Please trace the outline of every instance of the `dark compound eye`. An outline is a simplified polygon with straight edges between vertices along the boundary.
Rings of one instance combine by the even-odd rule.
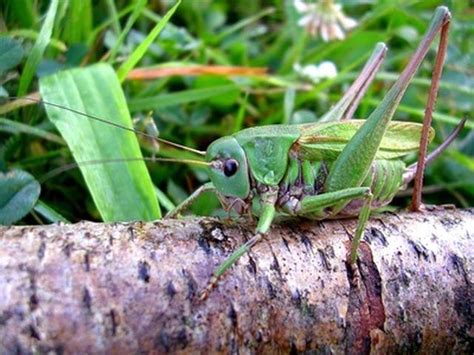
[[[225,176],[229,177],[234,175],[237,171],[239,166],[238,162],[234,159],[227,159],[224,163],[224,167],[223,169]]]

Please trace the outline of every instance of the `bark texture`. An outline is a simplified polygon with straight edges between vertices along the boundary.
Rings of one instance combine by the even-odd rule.
[[[89,353],[188,352],[217,353],[283,353],[313,350],[317,353],[472,353],[474,348],[473,273],[474,210],[438,210],[424,213],[388,214],[370,218],[357,267],[352,269],[345,263],[355,220],[315,222],[296,220],[275,224],[267,238],[246,255],[219,281],[218,286],[204,302],[197,301],[197,295],[206,285],[214,268],[233,250],[252,235],[253,224],[243,220],[228,222],[205,218],[182,220],[165,220],[152,223],[100,224],[87,222],[69,225],[0,228],[0,353]]]

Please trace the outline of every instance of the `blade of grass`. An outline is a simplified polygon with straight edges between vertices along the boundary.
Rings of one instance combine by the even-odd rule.
[[[474,157],[471,157],[458,151],[451,150],[450,154],[451,158],[468,169],[474,172]]]
[[[11,14],[15,17],[16,20],[20,23],[22,27],[27,28],[36,28],[38,21],[38,15],[36,11],[35,5],[36,3],[30,0],[11,0],[7,2],[5,8],[9,10],[7,16]]]
[[[57,107],[45,105],[46,112],[67,142],[82,173],[96,205],[104,221],[154,220],[161,216],[150,176],[143,161],[115,162],[118,160],[142,157],[137,138],[133,133],[105,124]],[[131,120],[120,84],[113,70],[109,65],[103,63],[86,68],[68,70],[40,79],[40,93],[45,101],[59,104],[84,113],[109,120],[126,127],[132,128]],[[95,161],[109,161],[115,161],[110,164],[86,164]]]
[[[244,97],[240,105],[239,110],[237,114],[232,132],[235,133],[241,130],[242,129],[246,111],[247,110],[249,93],[247,92]]]
[[[155,185],[155,193],[160,204],[160,205],[168,211],[170,211],[174,209],[176,207],[171,200],[167,197],[165,193],[157,187]]]
[[[17,30],[12,30],[8,32],[7,33],[13,37],[17,37],[26,38],[34,40],[37,40],[39,36],[39,33],[33,30],[27,29],[19,29]],[[57,39],[51,38],[49,43],[46,45],[52,48],[54,48],[62,52],[68,51],[67,50],[67,45],[63,42]]]
[[[275,13],[276,9],[274,7],[270,7],[262,10],[256,14],[252,16],[246,18],[230,26],[222,31],[217,37],[217,41],[220,42],[227,37],[231,35],[249,25],[259,20],[264,17]]]
[[[117,73],[120,82],[124,81],[128,74],[136,65],[144,55],[148,48],[155,40],[171,17],[174,13],[181,2],[181,0],[179,0],[166,14],[156,25],[142,43],[138,46],[127,60],[122,65],[118,70]]]
[[[65,145],[65,141],[62,138],[55,134],[46,131],[42,129],[25,124],[0,117],[0,131],[10,132],[16,134],[20,133],[24,133],[42,138],[61,145]]]
[[[40,166],[44,166],[51,163],[54,159],[59,158],[63,158],[70,155],[67,147],[63,146],[60,148],[55,150],[49,151],[46,153],[38,155],[31,155],[25,158],[16,161],[11,164],[12,168],[16,168],[21,169],[28,170],[32,168]]]
[[[63,21],[63,31],[62,38],[68,43],[80,43],[86,40],[93,28],[92,9],[93,8],[91,0],[69,0],[65,21]]]
[[[25,96],[29,98],[34,99],[34,100],[30,100],[26,99],[18,99],[11,101],[8,102],[0,106],[0,114],[4,114],[22,107],[24,107],[38,104],[34,101],[35,100],[40,100],[39,92],[35,92]]]
[[[66,223],[70,223],[70,221],[68,220],[52,208],[42,201],[38,200],[33,210],[42,216],[47,220],[52,223],[56,223],[61,222]]]
[[[64,20],[66,16],[70,4],[69,0],[67,1],[61,1],[59,2],[53,28],[53,33],[52,37],[57,38],[61,38],[64,25]],[[66,38],[62,38],[63,41]]]
[[[22,74],[20,80],[17,96],[23,96],[27,92],[37,68],[37,67],[41,60],[45,50],[50,41],[51,37],[58,4],[58,0],[52,0],[51,2],[37,40],[34,45],[28,57]]]
[[[87,46],[90,47],[94,42],[97,38],[97,36],[103,32],[106,28],[113,24],[114,20],[115,19],[107,19],[99,25],[94,28],[89,35],[86,42],[87,42]],[[117,20],[119,20],[124,16],[126,15],[134,9],[134,4],[130,4],[119,12],[117,15]]]
[[[115,33],[118,34],[121,32],[121,28],[119,19],[115,3],[113,0],[106,0],[106,5],[108,9],[111,19],[112,23],[112,27]]]
[[[118,36],[113,48],[110,51],[108,63],[113,63],[115,59],[117,53],[126,37],[130,31],[133,25],[136,21],[147,4],[147,0],[137,0],[134,5],[134,8],[132,13],[128,19],[124,29],[125,30],[117,32]],[[109,3],[113,1],[108,0]],[[115,22],[111,23],[114,24]]]
[[[155,96],[130,100],[129,104],[130,111],[150,110],[192,102],[199,101],[225,95],[236,90],[237,86],[233,84],[227,84],[225,85],[221,85],[208,88],[196,89],[187,90],[169,94],[162,94]]]

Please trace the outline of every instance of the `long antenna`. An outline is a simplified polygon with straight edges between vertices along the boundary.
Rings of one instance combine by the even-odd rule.
[[[69,170],[84,166],[102,164],[116,163],[131,162],[146,161],[161,162],[173,162],[193,164],[207,166],[211,165],[211,163],[197,160],[167,158],[145,157],[140,158],[126,158],[104,159],[92,160],[81,162],[70,163],[54,169],[43,175],[38,180],[41,184],[48,180]]]
[[[174,147],[180,149],[185,150],[204,156],[206,155],[206,152],[202,151],[192,148],[157,137],[142,131],[136,130],[113,122],[106,119],[82,112],[66,106],[58,104],[45,101],[41,99],[36,99],[28,96],[22,97],[11,96],[9,99],[22,100],[26,100],[34,102],[41,104],[45,104],[50,106],[67,110],[77,114],[81,116],[101,122],[119,128],[135,133],[154,140]]]

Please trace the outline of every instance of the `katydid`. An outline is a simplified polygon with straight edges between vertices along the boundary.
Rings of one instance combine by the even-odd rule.
[[[436,157],[452,142],[463,126],[464,119],[441,146],[425,158],[427,144],[435,134],[430,125],[445,53],[450,14],[446,7],[437,7],[429,28],[416,52],[399,78],[378,106],[366,120],[353,120],[353,115],[368,86],[374,78],[386,53],[386,46],[382,43],[377,44],[374,51],[359,76],[338,103],[317,123],[294,125],[278,125],[249,128],[229,136],[218,139],[209,146],[205,153],[160,139],[158,141],[205,155],[206,162],[195,163],[208,165],[210,182],[202,186],[166,217],[177,217],[204,191],[215,191],[224,208],[228,210],[234,209],[238,214],[255,214],[259,217],[254,236],[231,255],[216,269],[208,286],[200,295],[201,300],[205,298],[220,276],[267,234],[276,215],[280,214],[317,220],[346,217],[359,217],[358,224],[353,238],[349,259],[350,264],[356,263],[358,247],[371,211],[390,203],[397,192],[415,178],[413,210],[419,210],[422,176],[425,164]],[[423,125],[414,123],[392,121],[395,110],[415,73],[438,32],[441,37]],[[401,159],[405,155],[419,150],[421,155],[418,163],[407,167]],[[105,123],[109,121],[74,111],[74,112]],[[49,106],[63,107],[53,103],[43,102]],[[150,138],[155,138],[143,132],[136,132]]]
[[[207,148],[206,159],[210,164],[210,183],[203,186],[167,216],[175,216],[205,190],[214,189],[225,208],[234,208],[239,214],[250,213],[256,199],[260,203],[259,218],[254,237],[241,246],[216,269],[209,285],[200,295],[204,299],[222,274],[267,233],[277,212],[288,215],[320,220],[330,218],[358,216],[359,220],[352,243],[349,261],[354,264],[357,258],[357,250],[371,210],[388,204],[399,190],[414,178],[414,170],[424,171],[426,143],[433,137],[433,131],[430,127],[431,115],[437,93],[446,46],[446,38],[451,14],[446,7],[438,7],[429,28],[416,52],[399,78],[379,105],[365,121],[350,119],[364,92],[380,65],[386,50],[385,44],[378,44],[362,73],[338,104],[323,117],[322,121],[314,124],[267,126],[246,129],[231,136],[220,138]],[[419,124],[390,121],[408,85],[426,54],[435,36],[441,29],[441,38],[425,117],[423,134]],[[421,148],[421,158],[416,166],[406,167],[400,157]],[[421,186],[415,188],[415,201],[419,201]],[[419,209],[419,202],[415,202],[414,209]],[[458,133],[454,132],[448,141]],[[418,142],[421,136],[422,147]],[[420,172],[417,179],[421,181]]]

